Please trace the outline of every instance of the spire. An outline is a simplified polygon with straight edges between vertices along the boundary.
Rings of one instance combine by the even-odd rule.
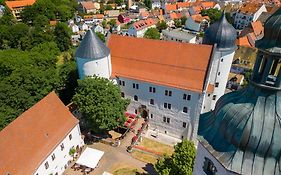
[[[91,28],[90,30],[88,30],[82,41],[75,54],[75,58],[92,59],[98,59],[103,58],[109,55],[110,54],[110,50],[109,49],[99,38],[93,31]]]

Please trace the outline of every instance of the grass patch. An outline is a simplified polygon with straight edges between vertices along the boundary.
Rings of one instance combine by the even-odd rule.
[[[126,167],[118,169],[113,172],[114,175],[134,175],[138,173],[140,173],[137,169]]]
[[[171,146],[149,139],[145,138],[144,137],[141,143],[139,143],[139,145],[144,147],[149,150],[156,152],[159,152],[164,155],[164,154],[168,155],[172,155],[173,151],[174,153],[174,148]]]
[[[143,153],[143,152],[137,150],[133,150],[132,154],[131,152],[132,157],[134,157],[134,158],[144,162],[149,163],[155,164],[157,161],[157,157],[153,155],[147,153]]]

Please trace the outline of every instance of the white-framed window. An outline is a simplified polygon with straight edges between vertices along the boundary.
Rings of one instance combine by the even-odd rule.
[[[150,99],[150,104],[153,105],[154,105],[154,99]]]
[[[164,108],[167,109],[171,109],[171,104],[169,103],[164,103]]]
[[[185,123],[184,121],[182,127],[185,128],[187,127],[186,121]]]
[[[183,107],[183,113],[188,113],[188,107]]]
[[[48,161],[46,161],[44,165],[45,165],[45,169],[48,169],[49,167]]]
[[[133,88],[135,89],[139,89],[139,84],[135,83],[133,83]]]
[[[51,157],[53,161],[54,159],[55,161],[55,157],[56,159],[54,152]]]
[[[59,146],[61,147],[61,151],[64,150],[64,144],[63,143]]]
[[[151,112],[150,116],[151,120],[153,118],[153,114]]]
[[[125,81],[119,80],[119,85],[121,86],[125,86]]]
[[[165,117],[164,115],[163,120],[164,121],[162,122],[167,123],[169,124],[170,122],[170,118],[169,117]]]
[[[69,140],[73,139],[72,138],[72,134],[69,134]]]
[[[213,95],[213,98],[211,99],[216,100],[216,95]]]
[[[219,85],[219,83],[217,81],[215,84],[215,87],[218,87]]]
[[[154,87],[149,87],[149,92],[155,93],[156,92],[156,88]]]

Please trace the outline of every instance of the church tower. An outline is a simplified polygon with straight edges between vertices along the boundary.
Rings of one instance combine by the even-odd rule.
[[[251,175],[281,175],[281,137],[281,126],[280,122],[281,110],[281,8],[266,20],[264,37],[256,42],[256,46],[259,50],[257,55],[253,73],[249,84],[246,88],[223,95],[218,101],[216,105],[215,110],[207,113],[201,114],[199,123],[198,136],[199,141],[195,165],[193,172],[194,175],[232,175],[236,174]]]
[[[213,24],[206,30],[205,35],[203,40],[203,44],[207,44],[214,45],[213,50],[212,60],[210,62],[209,73],[208,77],[209,85],[213,86],[213,93],[206,96],[204,103],[204,112],[208,111],[213,110],[217,101],[225,92],[228,77],[233,59],[235,52],[237,47],[235,43],[237,34],[233,26],[229,24],[225,17],[225,14],[223,13],[219,21],[218,21]]]
[[[82,41],[75,54],[75,58],[77,63],[78,68],[79,78],[82,79],[87,76],[96,76],[106,78],[110,78],[112,70],[111,65],[111,59],[110,52],[109,48],[105,45],[93,31],[91,28],[90,30],[88,30]]]

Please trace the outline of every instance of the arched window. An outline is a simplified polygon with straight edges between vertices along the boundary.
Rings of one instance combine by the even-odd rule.
[[[137,101],[138,101],[138,96],[134,95],[134,100]]]

